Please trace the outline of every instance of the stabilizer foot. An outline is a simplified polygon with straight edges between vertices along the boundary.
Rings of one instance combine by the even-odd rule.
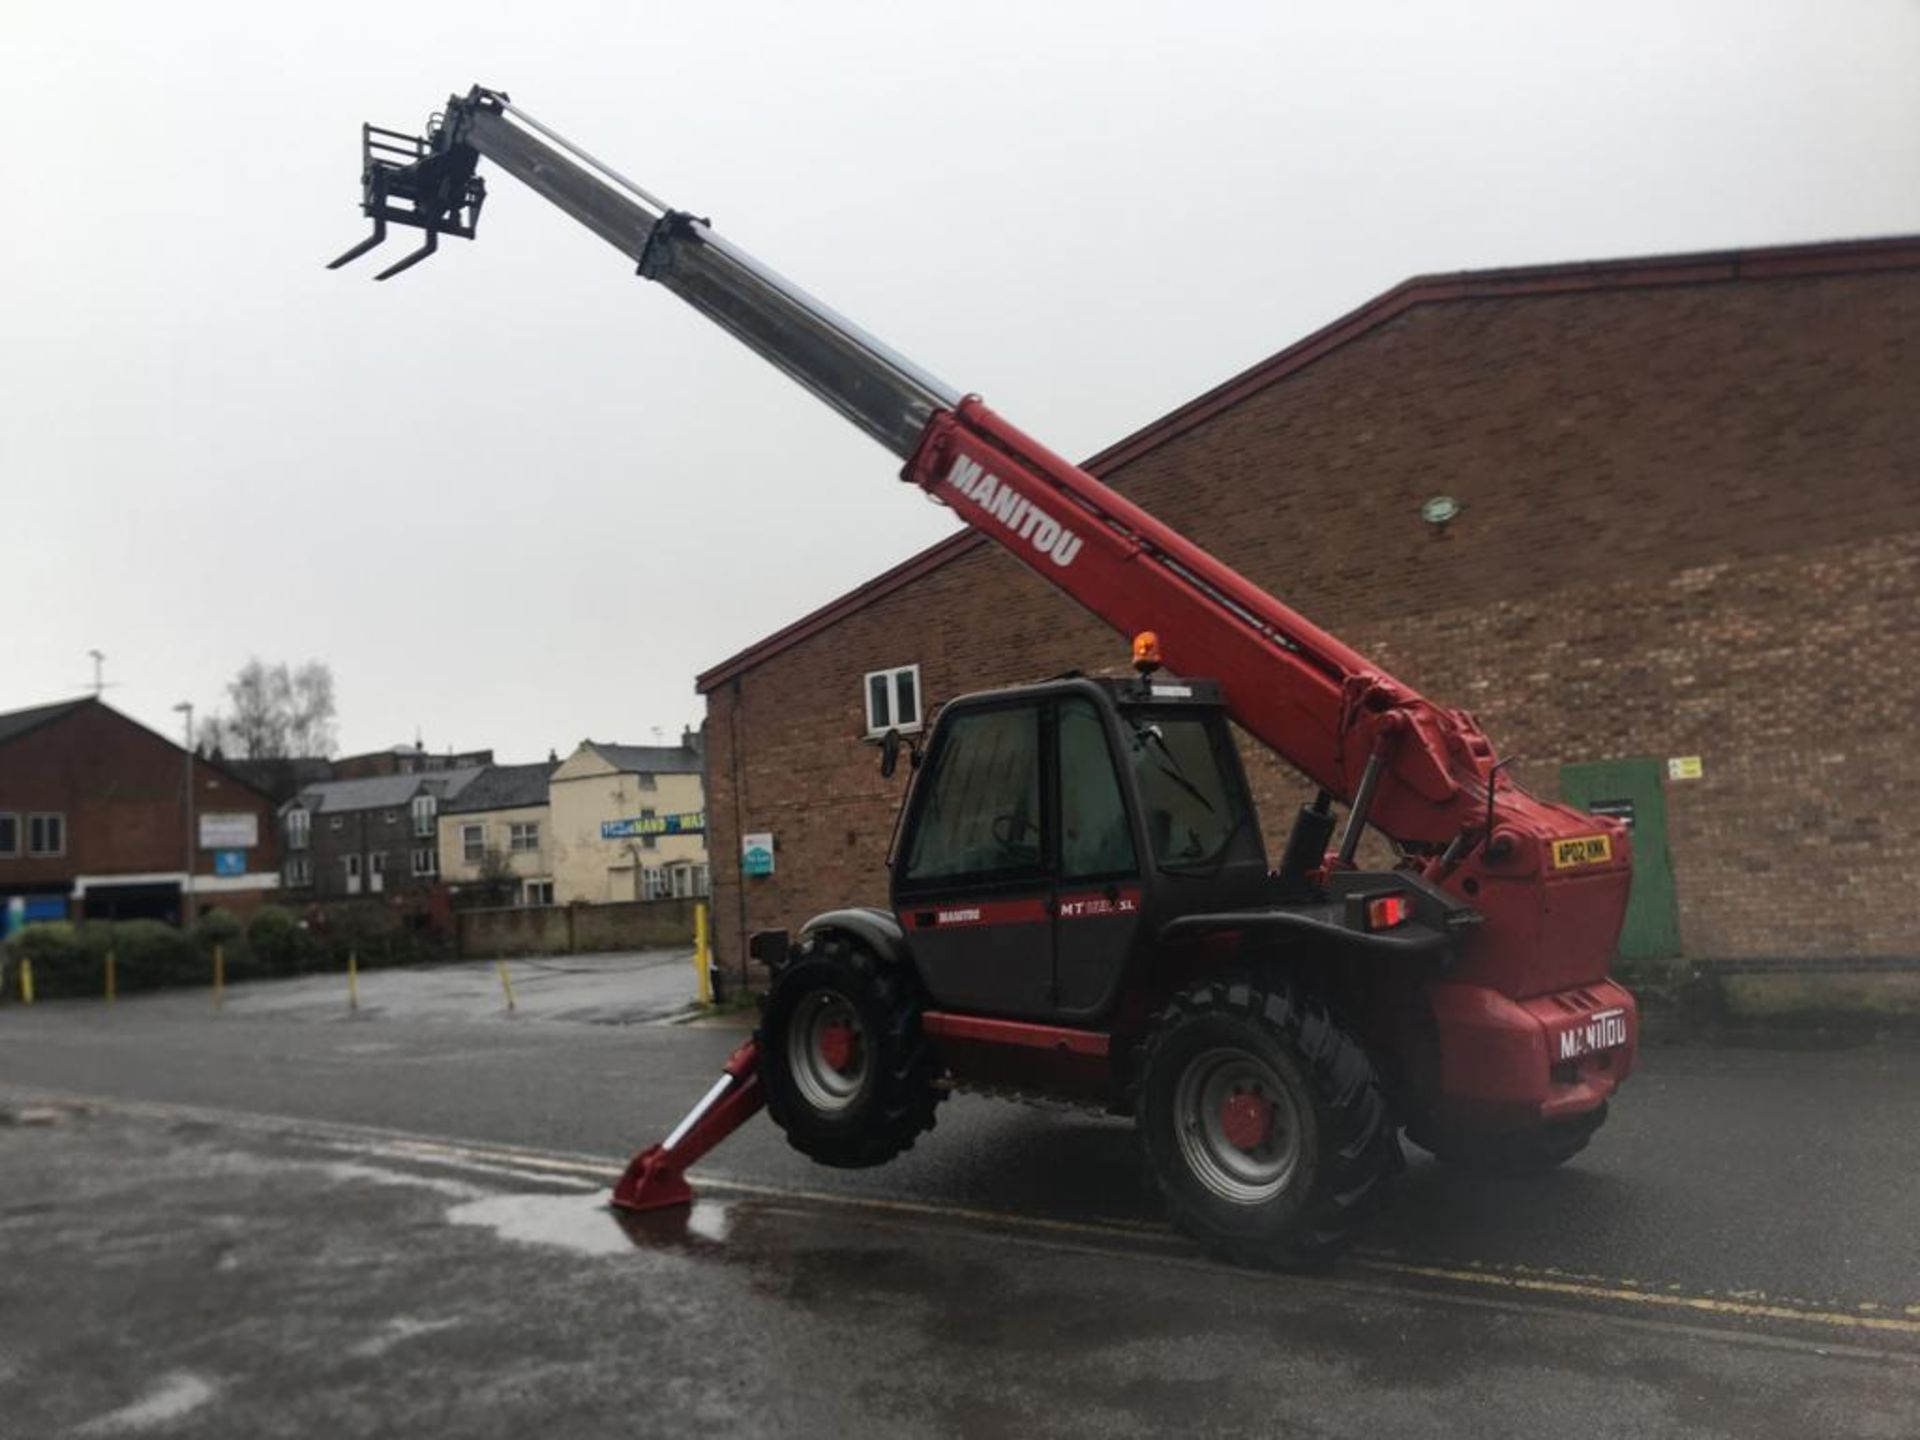
[[[634,1213],[689,1205],[694,1196],[683,1171],[765,1106],[759,1075],[757,1039],[748,1039],[729,1058],[722,1076],[665,1140],[635,1155],[615,1187],[610,1202],[613,1207]]]

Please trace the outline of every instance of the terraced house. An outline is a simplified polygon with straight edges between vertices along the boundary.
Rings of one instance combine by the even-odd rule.
[[[306,786],[281,809],[284,890],[289,901],[425,892],[440,883],[440,807],[458,797],[484,770],[478,765],[432,771],[323,782]]]
[[[555,902],[548,779],[559,764],[556,760],[535,764],[490,766],[440,809],[439,840],[442,879],[453,888],[457,902],[502,905],[547,905]]]

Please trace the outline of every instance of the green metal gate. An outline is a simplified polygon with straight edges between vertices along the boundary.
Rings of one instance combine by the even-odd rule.
[[[1569,805],[1626,821],[1632,834],[1633,876],[1628,907],[1618,949],[1619,958],[1634,960],[1664,959],[1680,954],[1677,906],[1668,842],[1663,763],[1655,758],[1634,758],[1565,765],[1560,771],[1561,796]]]

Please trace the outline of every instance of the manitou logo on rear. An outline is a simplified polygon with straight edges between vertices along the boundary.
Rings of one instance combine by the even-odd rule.
[[[980,909],[976,907],[949,909],[937,911],[936,924],[940,926],[978,923],[983,918]]]
[[[1082,546],[1081,538],[1049,516],[998,478],[964,456],[954,459],[946,482],[983,509],[1013,534],[1061,567],[1070,566]]]
[[[1625,1045],[1628,1039],[1625,1011],[1615,1010],[1594,1015],[1585,1024],[1560,1032],[1558,1038],[1558,1060],[1564,1061],[1579,1058],[1588,1054]]]

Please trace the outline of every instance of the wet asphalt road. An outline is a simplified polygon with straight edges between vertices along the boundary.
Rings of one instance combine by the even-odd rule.
[[[526,1018],[424,1019],[403,1007],[357,1019],[306,1010],[211,1015],[202,996],[0,1012],[0,1099],[33,1089],[193,1107],[209,1113],[97,1114],[1,1131],[0,1254],[29,1297],[0,1310],[0,1340],[94,1248],[80,1235],[26,1257],[13,1203],[41,1191],[87,1197],[57,1210],[83,1227],[161,1227],[156,1214],[226,1216],[192,1244],[244,1233],[269,1209],[288,1262],[258,1256],[264,1287],[305,1286],[324,1297],[305,1323],[374,1337],[400,1321],[407,1342],[359,1377],[366,1421],[340,1433],[453,1433],[404,1426],[377,1401],[400,1377],[452,1414],[487,1386],[456,1378],[488,1357],[521,1376],[532,1413],[613,1414],[658,1382],[678,1397],[645,1432],[682,1430],[724,1399],[709,1428],[792,1433],[830,1422],[903,1433],[1164,1429],[1197,1412],[1221,1429],[1271,1433],[1920,1434],[1920,1050],[1650,1050],[1594,1148],[1562,1174],[1532,1182],[1475,1182],[1417,1160],[1357,1259],[1319,1280],[1253,1276],[1213,1266],[1164,1233],[1124,1122],[956,1097],[915,1152],[883,1170],[846,1174],[810,1166],[761,1119],[708,1159],[707,1237],[676,1220],[598,1257],[455,1225],[433,1185],[330,1178],[317,1231],[344,1215],[377,1283],[353,1300],[301,1255],[301,1215],[321,1202],[273,1167],[304,1146],[348,1143],[321,1124],[249,1128],[233,1112],[387,1128],[476,1146],[431,1172],[511,1198],[576,1184],[598,1237],[614,1234],[591,1194],[632,1147],[660,1136],[713,1077],[740,1030]],[[113,1409],[81,1370],[63,1387],[25,1383],[11,1342],[0,1353],[0,1387],[25,1388],[60,1425]],[[201,1355],[181,1354],[165,1374],[208,1376],[239,1436],[248,1386]],[[461,1321],[416,1339],[402,1275],[433,1265],[436,1318]],[[122,1149],[180,1193],[178,1207],[133,1205]],[[114,1394],[130,1405],[166,1376],[136,1346]],[[502,1308],[515,1293],[573,1317],[534,1334]],[[192,1314],[226,1313],[213,1295],[137,1284]],[[504,1145],[585,1158],[572,1173],[488,1151]],[[638,1326],[628,1343],[610,1343],[585,1296]],[[473,1351],[459,1364],[407,1370],[436,1345]],[[405,1256],[380,1241],[386,1206],[401,1219]],[[150,1237],[130,1249],[161,1268],[177,1260]],[[100,1303],[112,1315],[112,1277],[93,1276]],[[753,1357],[713,1370],[707,1349]],[[1078,1397],[1067,1416],[1047,1396]]]

